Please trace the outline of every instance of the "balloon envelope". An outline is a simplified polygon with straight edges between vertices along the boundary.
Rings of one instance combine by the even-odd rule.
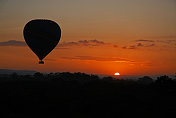
[[[49,20],[36,19],[36,20],[29,21],[25,26],[23,32],[25,40],[27,44],[30,48],[38,57],[41,61],[44,58],[55,48],[59,41],[61,36],[61,30],[59,26],[56,22]]]

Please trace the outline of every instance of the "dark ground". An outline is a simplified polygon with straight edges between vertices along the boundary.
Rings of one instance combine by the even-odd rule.
[[[124,80],[101,80],[94,77],[94,79],[86,78],[86,75],[84,81],[75,78],[80,76],[73,76],[74,79],[66,79],[71,77],[72,75],[68,76],[64,75],[57,77],[52,76],[44,77],[37,78],[37,76],[33,77],[25,76],[21,77],[12,75],[14,76],[8,77],[0,78],[0,103],[1,113],[0,115],[6,118],[12,118],[16,117],[21,118],[44,117],[53,118],[59,117],[64,118],[68,117],[97,118],[101,117],[114,118],[119,117],[119,118],[136,116],[144,118],[153,117],[168,117],[176,114],[176,84],[174,81],[162,83],[163,82],[155,82],[148,84],[140,84],[136,81]],[[82,78],[83,76],[79,77]]]

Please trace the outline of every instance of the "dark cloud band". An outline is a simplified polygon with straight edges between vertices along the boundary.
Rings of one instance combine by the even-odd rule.
[[[9,40],[10,41],[0,42],[0,46],[26,46],[26,43],[23,41]]]

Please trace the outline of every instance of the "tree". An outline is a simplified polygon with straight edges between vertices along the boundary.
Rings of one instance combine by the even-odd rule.
[[[141,84],[147,84],[145,85],[153,83],[153,79],[152,78],[148,76],[143,76],[145,77],[140,78],[139,77],[137,82]]]
[[[172,79],[165,75],[163,76],[157,77],[156,83],[159,84],[169,84],[173,82]]]
[[[36,74],[35,72],[33,76],[36,78],[43,78],[43,74],[39,72],[36,72]]]
[[[18,79],[18,74],[15,72],[13,73],[9,76],[13,79]]]
[[[109,76],[107,77],[103,77],[103,80],[114,80],[114,78]]]

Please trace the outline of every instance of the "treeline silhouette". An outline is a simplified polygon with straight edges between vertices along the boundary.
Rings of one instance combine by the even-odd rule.
[[[16,73],[9,75],[0,75],[0,99],[1,115],[4,117],[19,117],[17,118],[46,117],[52,118],[61,117],[73,117],[94,118],[105,117],[109,118],[138,116],[143,118],[164,116],[167,117],[172,116],[176,111],[176,82],[175,78],[170,78],[166,75],[158,77],[155,81],[150,76],[145,76],[136,80],[123,79],[123,80],[111,77],[105,77],[101,78],[96,75],[91,75],[83,73],[72,73],[66,72],[58,73],[54,73],[44,74],[38,72],[32,75],[19,75]]]

